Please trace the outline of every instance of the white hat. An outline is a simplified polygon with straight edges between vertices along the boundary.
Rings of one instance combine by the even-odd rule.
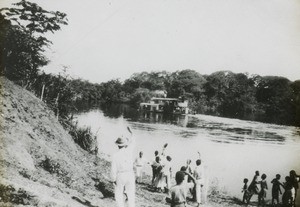
[[[129,142],[128,138],[127,138],[123,136],[119,137],[115,142],[118,146],[127,146],[128,144],[128,140]]]

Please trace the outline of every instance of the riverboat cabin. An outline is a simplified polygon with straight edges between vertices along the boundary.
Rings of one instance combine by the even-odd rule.
[[[163,113],[182,114],[188,114],[189,112],[188,105],[188,101],[180,98],[158,98],[154,97],[156,98],[152,98],[150,102],[146,103],[140,103],[140,108],[142,111],[159,112]]]

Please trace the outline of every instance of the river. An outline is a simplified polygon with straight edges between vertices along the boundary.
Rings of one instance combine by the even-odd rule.
[[[130,126],[136,138],[137,146],[136,153],[138,156],[138,151],[143,151],[146,158],[152,160],[154,156],[154,151],[162,149],[163,144],[168,143],[166,154],[172,157],[174,171],[179,170],[182,165],[185,165],[187,159],[197,160],[197,151],[201,152],[203,162],[207,167],[207,171],[212,185],[218,185],[219,188],[234,196],[241,198],[242,196],[241,190],[243,185],[243,179],[248,177],[250,183],[256,170],[266,174],[269,190],[267,198],[271,198],[271,181],[279,172],[282,182],[292,168],[300,175],[300,128],[289,126],[285,126],[233,119],[202,115],[172,116],[167,117],[160,114],[153,114],[141,113],[125,104],[117,104],[104,107],[94,107],[76,114],[79,126],[87,126],[91,127],[92,132],[97,133],[99,145],[99,151],[105,154],[108,158],[118,149],[114,143],[117,137],[126,132],[126,127]],[[146,170],[150,172],[149,165]]]

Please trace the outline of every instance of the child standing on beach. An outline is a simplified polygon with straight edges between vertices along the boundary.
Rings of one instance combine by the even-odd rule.
[[[247,182],[248,184],[248,180],[246,177],[243,181],[244,185],[242,189],[242,191],[244,194],[243,193],[243,198],[242,202],[245,203],[247,203],[249,194],[248,190],[248,186]]]
[[[161,163],[161,160],[159,156],[158,155],[155,159],[155,162],[153,162],[152,167],[154,172],[154,176],[153,185],[156,191],[157,189],[158,191],[158,184],[160,179],[162,167],[160,161]]]
[[[300,180],[299,181],[300,176],[296,174],[295,170],[291,170],[290,173],[290,180],[293,185],[294,190],[293,191],[293,204],[295,205],[296,198],[297,196],[297,192],[299,188],[299,184]]]
[[[283,194],[282,199],[283,206],[287,206],[292,205],[294,199],[293,196],[294,189],[293,184],[291,181],[290,177],[288,176],[286,176],[285,179],[286,182],[283,185],[283,186],[285,190]]]
[[[151,165],[152,169],[152,182],[150,183],[154,184],[154,182],[156,175],[156,166],[157,164],[156,159],[159,155],[158,156],[159,152],[156,150],[154,154],[155,154],[155,157],[153,161],[153,164]]]
[[[282,185],[279,180],[280,180],[281,177],[280,174],[276,174],[276,178],[275,178],[270,182],[273,184],[272,187],[272,205],[275,205],[275,201],[276,201],[276,205],[280,204],[279,203],[279,193],[282,194],[282,192],[280,186]]]
[[[261,188],[259,193],[258,196],[258,207],[261,203],[262,206],[265,206],[265,200],[268,187],[267,185],[266,178],[267,177],[266,174],[262,174],[260,184]]]
[[[258,194],[259,190],[257,185],[258,185],[259,182],[258,181],[259,171],[255,171],[255,174],[250,184],[248,189],[249,193],[248,202],[246,203],[249,203],[251,199],[254,194]]]

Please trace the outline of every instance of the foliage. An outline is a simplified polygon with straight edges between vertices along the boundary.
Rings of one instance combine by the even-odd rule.
[[[94,84],[89,82],[85,80],[77,79],[75,79],[70,81],[70,88],[77,92],[75,93],[73,99],[77,102],[96,102],[100,100],[101,100],[101,98],[103,90],[103,86],[102,86],[99,84]]]
[[[294,118],[294,125],[300,126],[300,80],[298,80],[290,84],[292,90],[293,98],[292,96],[291,103],[293,108],[293,112],[292,112],[295,117]]]
[[[282,77],[275,77],[269,76],[263,77],[256,75],[249,76],[247,73],[234,73],[230,71],[220,71],[204,76],[192,70],[183,70],[172,73],[160,72],[149,72],[136,73],[124,82],[123,87],[123,91],[130,94],[131,103],[138,103],[143,102],[153,96],[154,90],[158,88],[167,91],[168,97],[182,97],[189,100],[189,107],[192,112],[235,118],[255,120],[281,124],[285,124],[300,125],[300,86],[299,81],[291,82],[287,79]]]
[[[129,79],[125,80],[124,85],[124,90],[127,92],[131,93],[135,91],[135,89],[140,88],[145,88],[151,90],[165,90],[166,88],[165,84],[166,80],[169,75],[170,74],[165,71],[161,71],[163,72],[149,72],[151,73],[146,72],[138,73],[134,73]]]
[[[1,202],[8,203],[10,203],[18,205],[30,205],[34,206],[37,205],[38,201],[37,200],[33,194],[23,189],[19,188],[20,189],[16,189],[11,185],[6,185],[0,184],[0,194]]]
[[[75,142],[76,143],[83,149],[91,153],[93,153],[97,154],[98,150],[97,143],[96,135],[95,137],[91,131],[90,127],[83,128],[78,126],[79,125],[75,122],[72,123],[70,124],[69,129],[69,133],[73,138]]]
[[[219,71],[207,76],[207,82],[205,85],[205,94],[207,97],[209,112],[213,114],[217,112],[218,113],[223,116],[240,118],[244,118],[250,113],[254,112],[253,106],[256,105],[254,95],[255,93],[254,82],[244,74],[241,73],[235,74],[230,71]]]
[[[288,79],[281,77],[266,76],[262,78],[258,78],[256,97],[260,107],[264,108],[265,113],[262,117],[262,120],[268,122],[273,122],[281,124],[291,123],[294,119],[294,111],[293,104],[291,101],[293,98],[293,92],[291,87],[291,83]]]
[[[285,78],[268,76],[264,77],[256,75],[251,76],[243,73],[234,73],[230,71],[220,71],[204,76],[193,70],[183,70],[172,73],[164,71],[146,72],[136,73],[122,83],[118,80],[111,80],[107,82],[95,84],[79,79],[71,79],[65,72],[58,75],[52,75],[43,73],[39,70],[49,62],[43,53],[52,43],[46,38],[45,33],[58,31],[62,26],[67,24],[66,14],[59,12],[47,11],[36,4],[25,0],[21,0],[11,8],[4,8],[0,10],[0,74],[29,89],[46,102],[55,112],[62,122],[68,123],[68,117],[73,108],[75,102],[79,101],[90,102],[103,102],[107,103],[126,102],[133,104],[149,101],[156,93],[155,91],[166,91],[169,97],[188,99],[190,109],[194,112],[235,118],[256,120],[281,124],[290,124],[300,126],[300,81],[292,82]],[[82,132],[75,132],[76,136]]]
[[[134,103],[149,102],[153,96],[153,91],[152,93],[149,89],[145,88],[137,88],[131,96],[130,101],[131,99],[131,103],[136,104]]]
[[[60,25],[67,25],[66,14],[59,12],[47,11],[36,4],[25,0],[21,0],[20,2],[14,4],[15,7],[9,8],[2,8],[0,11],[0,40],[1,60],[0,67],[1,75],[5,75],[9,79],[14,81],[25,87],[30,89],[37,79],[40,68],[48,63],[48,61],[44,54],[45,48],[50,46],[51,42],[45,37],[45,33],[50,32],[54,32],[60,29]]]
[[[108,103],[117,102],[118,102],[123,98],[125,98],[125,94],[123,93],[122,86],[121,82],[118,80],[112,80],[101,84],[102,89],[103,87],[102,95],[103,96],[101,96],[104,101]]]
[[[56,114],[59,118],[66,118],[70,113],[74,107],[74,97],[76,93],[74,89],[70,84],[71,80],[69,76],[65,70],[57,75],[47,74],[43,73],[38,76],[36,81],[33,86],[36,95],[42,99]]]
[[[204,77],[197,72],[196,71],[187,69],[187,70],[178,71],[174,73],[171,74],[171,79],[172,81],[168,93],[170,97],[174,97],[183,96],[190,97],[195,96],[193,97],[199,98],[203,92],[203,86],[206,81]]]

